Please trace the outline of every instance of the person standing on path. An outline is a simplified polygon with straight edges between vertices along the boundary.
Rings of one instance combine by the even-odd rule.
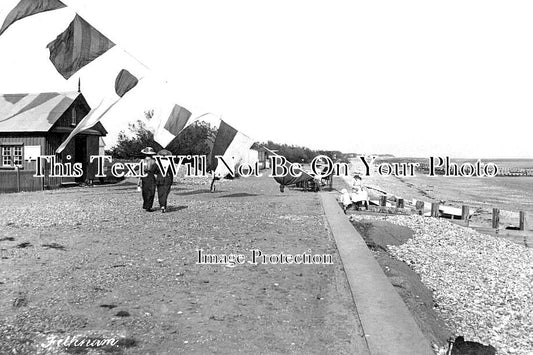
[[[156,185],[156,179],[155,175],[157,168],[155,160],[152,156],[156,154],[152,147],[146,147],[141,151],[146,157],[141,161],[144,165],[145,176],[139,179],[138,186],[142,186],[143,208],[146,212],[151,212],[155,195]]]
[[[161,160],[162,168],[167,168],[166,173],[163,171],[158,171],[156,179],[156,183],[158,198],[158,200],[162,213],[165,213],[167,208],[167,202],[168,196],[170,192],[173,181],[173,174],[170,168],[170,164],[172,164],[171,158],[165,158]],[[159,150],[158,155],[164,157],[173,155],[170,151],[164,149],[160,151]]]
[[[215,181],[220,180],[220,176],[217,176],[213,170],[212,175],[212,179],[210,187],[210,192],[215,192],[216,187],[215,185]]]

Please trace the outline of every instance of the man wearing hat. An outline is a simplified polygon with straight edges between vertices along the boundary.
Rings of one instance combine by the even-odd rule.
[[[156,179],[156,184],[159,204],[161,209],[161,213],[165,213],[167,208],[167,199],[170,192],[173,181],[173,176],[172,171],[169,166],[173,163],[171,158],[162,158],[161,161],[162,168],[167,168],[166,173],[163,177],[163,171],[158,171]],[[159,156],[167,157],[173,155],[169,150],[164,149],[158,152]]]
[[[142,161],[144,168],[145,176],[139,179],[138,186],[142,186],[143,208],[145,210],[148,212],[152,212],[152,207],[155,195],[156,185],[156,180],[155,173],[157,170],[157,166],[154,158],[153,157],[156,153],[152,147],[147,147],[140,151],[146,156]]]

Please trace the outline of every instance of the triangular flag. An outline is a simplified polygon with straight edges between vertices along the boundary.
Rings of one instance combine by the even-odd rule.
[[[77,14],[68,28],[46,47],[50,49],[50,59],[60,74],[67,80],[80,69],[97,58],[115,45],[115,44],[88,23]]]
[[[24,18],[40,13],[44,12],[58,9],[66,7],[61,1],[57,0],[21,0],[11,11],[7,16],[0,30],[0,36],[15,22]]]
[[[168,146],[185,127],[192,114],[186,109],[176,104],[172,104],[167,110],[158,111],[156,119],[159,123],[159,125],[154,134],[154,140],[164,148]]]
[[[129,71],[122,69],[119,73],[116,79],[115,84],[115,91],[118,96],[121,97],[126,93],[137,85],[139,80],[133,75]]]
[[[253,140],[242,133],[238,131],[222,120],[218,130],[212,152],[211,153],[211,162],[210,166],[215,169],[215,176],[223,177],[229,174],[229,170],[224,163],[218,165],[218,160],[215,156],[222,156],[227,165],[232,164],[231,168],[235,168],[247,155],[254,142]]]

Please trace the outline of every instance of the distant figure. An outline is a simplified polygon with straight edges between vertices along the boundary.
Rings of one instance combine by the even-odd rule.
[[[219,181],[223,179],[224,178],[231,178],[231,175],[226,174],[219,172],[221,171],[217,172],[216,170],[211,172],[212,174],[212,179],[210,188],[210,192],[215,192],[216,188],[215,183],[215,181]]]
[[[339,197],[339,201],[342,204],[344,213],[346,213],[347,208],[352,204],[352,199],[351,201],[350,195],[346,189],[342,189],[341,191],[341,195]]]
[[[173,176],[172,171],[169,166],[172,163],[169,158],[165,159],[161,159],[161,165],[167,169],[165,176],[163,176],[163,171],[158,171],[156,178],[156,185],[158,197],[158,200],[162,213],[165,213],[167,208],[167,202],[168,196],[170,192],[173,181]],[[164,149],[160,151],[159,150],[158,155],[163,156],[170,156],[173,154],[169,151]]]
[[[152,147],[146,147],[141,151],[146,157],[142,161],[144,164],[144,172],[147,175],[139,179],[138,186],[142,186],[143,209],[148,212],[152,212],[152,208],[155,195],[156,187],[156,179],[155,174],[157,167],[155,160],[152,156],[156,154]]]
[[[368,192],[364,189],[361,176],[359,174],[355,174],[354,177],[354,181],[352,185],[352,192],[351,197],[352,201],[356,206],[358,210],[360,205],[365,207],[368,211],[369,201]]]
[[[320,176],[322,176],[322,177],[319,182],[323,186],[325,186],[329,184],[333,176],[333,171],[332,171],[327,175],[324,174],[328,171],[328,167],[324,167],[321,169]]]
[[[352,189],[360,188],[358,189],[361,190],[362,190],[362,179],[360,175],[358,174],[353,175],[354,181],[352,185]]]
[[[220,180],[220,177],[216,175],[214,171],[212,173],[212,179],[210,187],[210,192],[215,192],[216,187],[215,185],[215,181]]]

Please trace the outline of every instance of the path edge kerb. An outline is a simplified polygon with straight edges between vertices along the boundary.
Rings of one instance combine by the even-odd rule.
[[[361,236],[351,224],[337,202],[334,194],[322,192],[320,196],[325,216],[337,247],[352,294],[370,352],[373,355],[381,354],[386,355],[396,354],[401,355],[425,355],[434,354],[430,343],[421,331],[407,307],[386,276],[377,262]]]

